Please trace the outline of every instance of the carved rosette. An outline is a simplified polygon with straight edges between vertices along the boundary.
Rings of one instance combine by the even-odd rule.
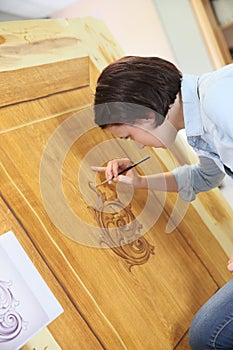
[[[95,192],[97,196],[96,207],[90,207],[94,214],[97,222],[101,229],[102,234],[99,239],[99,243],[104,246],[104,245],[110,247],[112,251],[126,261],[130,270],[133,265],[140,265],[146,263],[150,257],[151,254],[154,254],[154,248],[140,233],[142,226],[135,217],[132,211],[131,204],[125,206],[117,197],[113,200],[108,201],[107,198],[106,193],[96,189],[96,187],[91,183],[89,183],[89,187]]]
[[[10,289],[11,282],[0,281],[0,343],[7,342],[17,337],[25,326],[26,324],[22,319],[21,315],[16,311],[16,307],[20,304],[14,297]]]

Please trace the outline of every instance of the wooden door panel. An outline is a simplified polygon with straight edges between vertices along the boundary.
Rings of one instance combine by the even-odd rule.
[[[22,126],[2,134],[1,148],[4,176],[6,180],[3,192],[10,206],[14,208],[16,215],[25,227],[36,247],[74,303],[88,321],[91,328],[105,346],[109,347],[109,326],[115,335],[111,341],[111,348],[119,349],[119,345],[131,349],[145,347],[152,350],[156,343],[158,349],[172,349],[187,330],[192,317],[198,309],[218,288],[210,275],[178,230],[170,236],[164,232],[168,218],[165,210],[146,235],[136,241],[140,244],[145,244],[145,251],[152,247],[145,260],[138,265],[136,246],[129,247],[126,255],[115,249],[87,247],[68,238],[56,228],[47,215],[40,194],[40,186],[39,175],[42,156],[47,142],[60,123],[73,117],[62,116],[55,118],[50,118]],[[82,220],[84,233],[86,222],[98,226],[93,212],[86,203],[78,187],[77,176],[86,153],[93,151],[93,158],[98,164],[109,155],[100,153],[94,145],[103,143],[107,138],[105,133],[92,129],[74,143],[66,156],[62,174],[64,191],[69,204]],[[146,201],[148,194],[144,191],[134,194],[131,210],[136,217],[143,210],[142,206]],[[110,154],[129,155],[131,147],[112,140],[110,144],[114,149]],[[105,195],[114,195],[115,191],[114,186],[104,186]],[[88,180],[91,176],[90,164],[84,164]],[[33,101],[24,106],[25,110],[31,110],[30,103],[41,105],[39,101]],[[88,115],[84,115],[83,124],[87,123]],[[66,104],[72,96],[66,94]],[[43,99],[44,108],[46,112],[46,100]],[[17,117],[17,105],[13,114]],[[146,226],[146,222],[139,222],[142,226]],[[154,169],[148,163],[146,168]],[[9,191],[9,181],[13,182]],[[51,180],[54,171],[51,167]],[[155,210],[158,203],[155,198]],[[196,285],[202,286],[196,291]],[[133,155],[138,157],[141,153]],[[147,154],[150,150],[144,150]],[[87,231],[91,229],[87,225]],[[50,108],[48,102],[48,113]]]
[[[171,169],[173,162],[167,151],[157,152],[148,148],[137,150],[132,142],[115,140],[108,132],[99,129],[94,125],[92,106],[96,80],[103,67],[123,54],[106,28],[96,19],[55,20],[27,22],[27,29],[21,21],[17,26],[17,32],[15,23],[2,25],[5,42],[0,46],[1,56],[2,98],[0,103],[1,143],[1,192],[10,211],[6,214],[4,209],[0,216],[4,218],[1,233],[8,227],[13,228],[30,257],[35,257],[35,264],[66,311],[49,328],[61,349],[133,349],[157,350],[188,349],[187,333],[192,317],[200,307],[230,276],[226,271],[226,256],[197,210],[191,204],[170,235],[165,232],[177,200],[178,195],[147,191],[132,191],[121,185],[105,185],[96,189],[95,185],[105,177],[92,171],[91,165],[103,165],[110,159],[117,157],[130,157],[134,162],[149,154],[152,158],[138,167],[138,172],[149,174]],[[21,34],[31,32],[29,45]],[[15,86],[15,77],[23,86]],[[40,49],[35,57],[35,47]]]

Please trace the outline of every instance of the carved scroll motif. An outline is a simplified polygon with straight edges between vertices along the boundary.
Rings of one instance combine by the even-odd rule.
[[[15,310],[19,303],[14,297],[10,289],[11,282],[0,281],[0,343],[4,343],[16,338],[20,333],[26,324],[22,319],[19,313]]]
[[[142,226],[135,217],[131,209],[131,203],[126,206],[116,197],[114,200],[107,200],[106,192],[102,192],[91,183],[89,183],[89,187],[96,193],[97,197],[96,207],[90,207],[94,213],[96,221],[102,230],[102,233],[99,239],[100,244],[110,247],[112,251],[126,261],[130,271],[132,266],[146,263],[150,257],[151,254],[154,254],[154,248],[140,233]]]

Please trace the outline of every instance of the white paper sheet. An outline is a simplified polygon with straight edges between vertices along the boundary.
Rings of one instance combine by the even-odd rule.
[[[21,246],[12,231],[10,231],[0,236],[0,350],[16,350],[23,346],[28,340],[57,317],[63,312],[62,308]]]

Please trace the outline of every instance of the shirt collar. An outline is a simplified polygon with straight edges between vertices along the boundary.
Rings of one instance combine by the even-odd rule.
[[[181,89],[183,106],[184,120],[186,135],[189,136],[197,136],[203,134],[203,125],[200,110],[200,101],[198,95],[198,76],[186,74],[184,74],[182,80],[181,85]]]

